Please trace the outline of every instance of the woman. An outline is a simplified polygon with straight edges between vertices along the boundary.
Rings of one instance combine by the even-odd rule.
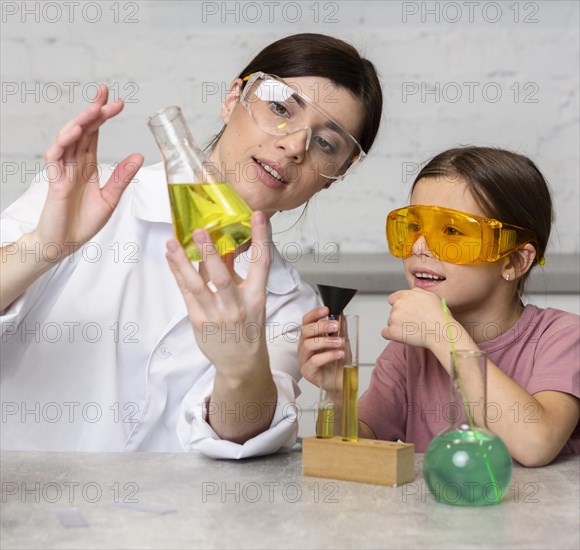
[[[193,234],[198,246],[207,253],[197,272],[173,236],[163,166],[140,169],[144,158],[134,153],[99,178],[107,183],[100,188],[96,160],[98,132],[102,124],[122,111],[123,102],[107,103],[107,91],[102,87],[92,105],[63,127],[45,155],[48,167],[28,192],[3,214],[2,242],[14,243],[3,248],[0,308],[3,312],[2,441],[3,448],[62,450],[199,450],[213,457],[236,458],[269,453],[292,446],[297,432],[294,402],[299,374],[295,333],[303,314],[316,304],[314,293],[269,245],[268,219],[277,211],[295,208],[351,170],[371,147],[378,130],[382,108],[381,88],[373,65],[348,44],[325,35],[303,34],[281,39],[262,50],[234,80],[221,112],[225,127],[213,142],[212,159],[219,164],[234,188],[254,210],[252,246],[228,268],[216,257],[205,230]],[[166,241],[168,264],[161,256]]]

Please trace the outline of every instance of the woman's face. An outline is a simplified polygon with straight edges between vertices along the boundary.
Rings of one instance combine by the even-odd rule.
[[[226,127],[212,154],[212,159],[219,164],[226,179],[254,210],[261,210],[269,217],[278,211],[293,209],[303,204],[321,189],[329,186],[332,181],[318,174],[318,170],[311,165],[306,154],[307,131],[303,130],[284,135],[273,135],[266,132],[257,125],[244,106],[239,102],[241,81],[237,79],[223,104],[222,118]],[[300,91],[331,116],[356,138],[358,138],[365,112],[362,103],[345,89],[339,88],[328,79],[317,77],[292,77],[286,81]],[[315,126],[325,121],[316,119],[324,116],[314,111],[308,125]],[[273,169],[283,180],[270,174]]]

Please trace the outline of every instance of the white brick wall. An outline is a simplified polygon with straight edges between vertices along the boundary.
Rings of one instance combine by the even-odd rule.
[[[354,176],[313,200],[307,218],[296,229],[275,236],[280,243],[295,241],[304,244],[338,242],[343,251],[384,252],[384,216],[389,209],[404,202],[413,176],[402,172],[405,166],[423,161],[435,153],[458,144],[488,144],[507,147],[531,156],[545,173],[553,188],[558,218],[552,251],[579,252],[579,69],[578,1],[522,2],[316,2],[308,0],[304,2],[40,2],[2,2],[1,75],[2,80],[1,147],[2,174],[1,189],[2,210],[23,192],[58,128],[85,104],[83,94],[95,93],[90,83],[105,81],[119,94],[131,100],[122,116],[108,124],[101,133],[100,162],[113,162],[134,151],[142,152],[150,163],[160,159],[144,121],[149,113],[174,102],[183,107],[195,135],[201,143],[219,129],[220,95],[202,96],[214,83],[224,87],[242,66],[267,43],[288,34],[307,31],[332,34],[355,43],[377,64],[385,86],[386,108],[385,123],[372,154]],[[438,83],[440,96],[402,93],[425,86],[431,89]],[[294,216],[286,213],[274,222],[278,230],[290,225]],[[467,82],[474,83],[471,103]],[[501,90],[501,98],[493,103],[496,90]],[[457,102],[454,94],[460,89],[462,96]]]

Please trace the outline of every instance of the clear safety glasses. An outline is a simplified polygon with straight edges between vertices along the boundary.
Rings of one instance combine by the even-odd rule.
[[[511,253],[524,244],[536,241],[536,235],[530,230],[498,221],[451,209],[433,206],[411,205],[393,211],[388,214],[386,222],[386,232],[389,249],[393,256],[404,259],[413,254],[413,247],[419,237],[423,236],[430,251],[434,257],[442,261],[455,264],[473,264],[494,262]],[[543,265],[543,258],[538,262]]]
[[[338,179],[344,176],[366,156],[359,142],[334,119],[308,97],[276,76],[258,72],[243,78],[247,83],[242,93],[241,102],[257,125],[266,132],[273,135],[286,135],[301,131],[306,131],[305,149],[308,161],[323,178]]]

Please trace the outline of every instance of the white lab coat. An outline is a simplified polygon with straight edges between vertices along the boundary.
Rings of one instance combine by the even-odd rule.
[[[300,280],[298,273],[275,252],[267,285],[266,328],[271,367],[278,393],[275,413],[270,428],[242,445],[220,439],[211,428],[204,411],[213,387],[215,368],[198,348],[183,300],[165,258],[165,242],[174,235],[162,163],[140,170],[106,226],[88,243],[38,279],[1,317],[2,327],[0,381],[2,449],[92,451],[200,451],[215,458],[239,458],[270,453],[293,446],[297,432],[297,415],[295,404],[300,376],[297,355],[298,330],[303,314],[319,304],[313,290]],[[29,190],[2,214],[0,240],[3,246],[34,228],[45,200],[47,188],[44,174],[39,175]],[[248,257],[243,253],[236,262],[235,271],[244,278],[248,268]],[[211,413],[255,416],[255,409],[215,411],[209,403]],[[50,254],[49,248],[32,252],[38,257]],[[109,168],[101,175],[104,183],[108,178]],[[254,338],[255,333],[238,336]]]

